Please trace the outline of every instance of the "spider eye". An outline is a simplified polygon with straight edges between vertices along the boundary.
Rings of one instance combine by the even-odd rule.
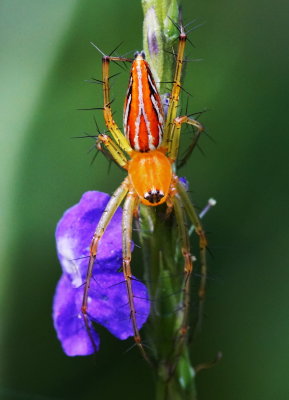
[[[148,201],[153,204],[159,203],[164,196],[164,193],[161,191],[154,189],[147,192],[144,194],[144,198]]]
[[[145,52],[142,50],[141,52],[137,51],[134,53],[134,58],[138,58],[136,57],[141,56],[144,60],[146,57],[145,56]]]

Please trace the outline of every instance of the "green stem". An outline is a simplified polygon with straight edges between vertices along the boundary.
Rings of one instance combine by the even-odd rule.
[[[150,318],[145,328],[145,340],[150,347],[156,383],[156,400],[196,400],[195,379],[195,373],[190,360],[187,339],[180,334],[183,317],[184,260],[179,249],[178,229],[174,213],[167,215],[167,206],[149,207],[141,205],[140,210],[139,236],[143,254],[144,266],[144,276],[152,303]],[[179,33],[172,21],[178,22],[178,7],[177,0],[142,0],[144,13],[143,38],[144,51],[153,73],[161,94],[165,94],[167,83],[160,82],[172,82],[174,74],[174,58],[169,54]]]
[[[171,51],[175,40],[178,36],[178,32],[172,21],[178,21],[178,7],[177,0],[142,0],[144,14],[143,33],[143,46],[147,60],[150,65],[161,95],[166,92],[167,83],[159,83],[162,82],[171,82],[173,77],[174,59],[166,51]]]
[[[190,361],[188,344],[185,340],[182,346],[178,346],[180,324],[183,314],[182,304],[183,268],[183,260],[179,252],[178,231],[173,212],[170,216],[166,216],[166,206],[155,208],[140,206],[140,221],[139,232],[144,261],[144,272],[152,303],[150,319],[146,327],[145,338],[152,350],[152,354],[156,384],[156,400],[196,400],[195,381],[195,373]],[[177,354],[175,348],[180,348]]]

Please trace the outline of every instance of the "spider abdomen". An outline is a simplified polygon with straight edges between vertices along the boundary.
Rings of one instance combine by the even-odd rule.
[[[164,120],[162,103],[151,71],[149,65],[144,58],[144,53],[137,53],[132,65],[130,79],[124,107],[124,128],[125,134],[132,148],[137,151],[142,152],[147,152],[158,148],[161,144],[163,132],[163,124]]]
[[[160,150],[155,150],[144,153],[134,152],[128,166],[128,173],[130,181],[134,189],[140,198],[142,203],[151,206],[156,206],[166,201],[169,192],[172,176],[172,168],[169,160]]]

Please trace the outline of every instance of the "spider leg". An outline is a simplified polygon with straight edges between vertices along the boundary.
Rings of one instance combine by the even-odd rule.
[[[199,304],[199,311],[198,316],[197,325],[200,326],[205,296],[206,287],[207,271],[206,252],[207,244],[207,240],[199,218],[197,213],[183,185],[179,182],[177,182],[176,187],[179,195],[183,204],[185,210],[191,222],[194,226],[196,232],[199,237],[201,275],[200,285],[198,290]]]
[[[128,191],[128,183],[126,178],[121,185],[116,190],[113,194],[108,203],[100,219],[92,239],[90,247],[90,256],[89,261],[84,288],[81,310],[84,322],[89,336],[91,340],[93,346],[96,351],[95,343],[92,338],[90,322],[88,316],[88,299],[90,284],[92,276],[94,263],[96,258],[98,246],[99,242],[103,235],[111,219],[115,213],[118,207],[121,203],[126,195]]]
[[[178,337],[180,346],[182,346],[187,334],[188,328],[189,313],[190,297],[190,281],[193,270],[192,254],[190,252],[190,241],[188,231],[186,224],[185,215],[182,202],[178,194],[173,197],[173,202],[176,219],[178,226],[179,233],[182,253],[184,260],[184,272],[183,295],[182,301],[183,303],[183,314],[179,331],[179,335]]]
[[[177,159],[179,147],[181,129],[181,125],[185,123],[194,126],[197,130],[197,132],[193,142],[191,145],[185,158],[185,160],[187,159],[193,150],[197,142],[200,135],[204,130],[204,128],[200,122],[187,116],[182,116],[174,119],[172,126],[170,141],[168,145],[168,156],[173,162]],[[181,165],[182,165],[184,160],[182,160]]]
[[[171,139],[172,124],[176,117],[178,108],[180,95],[181,85],[181,76],[184,60],[184,53],[187,37],[183,26],[181,24],[180,28],[180,32],[176,60],[176,67],[173,82],[172,90],[169,101],[169,105],[166,120],[164,132],[163,143],[162,145],[166,148],[168,147]]]
[[[188,160],[189,160],[190,156],[197,145],[200,137],[201,131],[197,129],[197,133],[195,133],[191,142],[189,146],[186,150],[184,156],[177,163],[177,169],[179,169],[185,165]]]
[[[97,137],[97,143],[96,145],[98,149],[103,150],[101,145],[102,143],[110,154],[113,160],[121,167],[125,169],[127,169],[127,161],[128,161],[124,153],[120,147],[107,135],[103,134],[99,134]]]
[[[122,234],[123,246],[123,272],[127,290],[129,306],[130,310],[130,318],[131,318],[135,342],[146,361],[150,362],[148,357],[144,349],[138,327],[137,326],[136,310],[134,301],[134,297],[132,285],[132,275],[130,263],[131,263],[131,251],[132,229],[132,223],[134,212],[139,201],[135,193],[129,192],[123,206]]]
[[[117,144],[122,150],[128,154],[132,154],[132,149],[127,140],[117,125],[113,118],[111,107],[110,94],[109,73],[109,69],[110,61],[128,61],[130,60],[118,57],[103,56],[102,61],[102,77],[104,105],[103,110],[105,122],[107,127],[111,133],[114,139]]]
[[[184,57],[184,53],[187,37],[184,27],[181,24],[178,28],[180,32],[176,59],[176,67],[174,76],[172,89],[169,101],[169,105],[167,113],[162,146],[163,147],[168,150],[168,157],[175,161],[177,158],[179,146],[181,124],[186,123],[195,126],[197,130],[197,132],[192,144],[190,146],[184,159],[181,161],[180,166],[184,164],[194,148],[199,138],[200,134],[204,129],[202,125],[196,120],[185,116],[176,118],[179,104],[180,94],[182,87],[181,78],[183,65],[185,61]]]

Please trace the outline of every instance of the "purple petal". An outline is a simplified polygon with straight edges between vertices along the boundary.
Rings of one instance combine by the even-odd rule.
[[[83,297],[83,293],[84,287],[74,288],[66,274],[63,274],[58,283],[54,299],[53,310],[53,318],[57,336],[61,343],[64,351],[68,356],[74,356],[89,355],[98,350],[100,340],[98,335],[92,326],[88,333],[80,310]],[[88,315],[91,320],[104,326],[116,337],[123,340],[133,335],[132,322],[130,316],[126,287],[122,273],[97,273],[91,283],[88,301]],[[134,279],[132,282],[137,323],[139,330],[147,320],[150,310],[150,304],[147,290],[144,284]],[[89,335],[92,335],[93,343]]]
[[[58,254],[63,270],[63,274],[58,284],[54,298],[53,311],[54,325],[59,339],[66,354],[70,356],[92,354],[99,346],[99,337],[91,325],[91,329],[87,330],[80,310],[83,298],[85,276],[87,270],[89,250],[91,239],[101,216],[109,199],[109,195],[99,192],[86,192],[82,197],[79,203],[65,212],[56,229],[56,237]],[[122,273],[117,272],[122,262],[121,224],[122,210],[118,209],[107,228],[100,242],[89,290],[88,307],[89,324],[93,322],[103,325],[115,336],[122,340],[134,335],[133,331],[126,286]],[[148,317],[150,308],[147,289],[144,284],[134,278],[132,282],[137,324],[139,330]]]
[[[91,191],[83,194],[80,202],[66,211],[57,226],[56,233],[56,237],[58,256],[64,272],[68,274],[75,287],[81,286],[87,269],[90,243],[99,220],[110,197],[106,194],[101,192]],[[122,257],[121,242],[121,220],[122,212],[119,207],[112,219],[105,232],[100,242],[95,265],[95,269],[100,267],[106,271],[117,271],[121,264]]]
[[[91,319],[107,328],[113,335],[122,340],[126,339],[130,336],[133,336],[132,322],[130,316],[130,308],[129,310],[127,291],[125,281],[122,273],[99,273],[95,274],[90,286],[88,304],[88,313]],[[134,295],[134,300],[136,312],[137,326],[140,329],[147,319],[150,311],[150,305],[149,296],[145,285],[134,278],[132,284]],[[82,293],[79,292],[77,302],[80,307],[82,300]]]
[[[189,184],[188,180],[184,177],[179,177],[179,181],[184,187],[187,192],[189,189]]]
[[[95,352],[95,348],[98,349],[99,345],[99,336],[92,327],[89,331],[94,343],[94,346],[85,326],[83,318],[81,314],[79,305],[75,301],[80,290],[72,287],[71,282],[67,276],[63,274],[58,283],[54,299],[53,308],[53,314],[54,326],[57,332],[57,336],[61,343],[64,351],[68,356],[75,356],[88,355]]]

